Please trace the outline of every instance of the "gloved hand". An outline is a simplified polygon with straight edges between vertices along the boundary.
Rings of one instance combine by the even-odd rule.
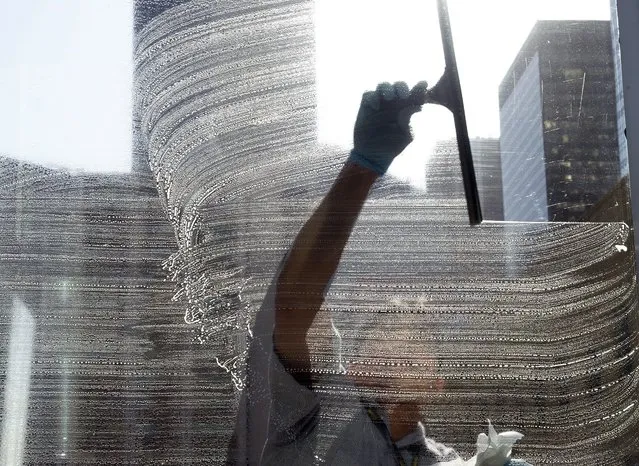
[[[349,161],[372,170],[381,175],[385,173],[394,159],[398,155],[412,142],[413,138],[410,127],[410,119],[413,114],[420,111],[426,97],[428,83],[421,81],[410,90],[405,82],[398,82],[393,85],[386,83],[379,84],[376,91],[364,93],[355,125],[354,134],[354,147],[349,157]]]

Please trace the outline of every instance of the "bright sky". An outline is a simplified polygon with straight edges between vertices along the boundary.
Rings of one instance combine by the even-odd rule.
[[[91,171],[129,171],[131,163],[132,0],[6,0],[0,2],[0,154],[49,166]]]
[[[320,140],[347,148],[352,145],[352,129],[362,92],[375,88],[378,82],[404,80],[411,85],[424,78],[433,86],[445,69],[435,0],[396,0],[390,1],[368,0],[316,0],[316,31],[319,121]],[[610,20],[610,0],[449,0],[449,8],[469,130],[471,137],[499,137],[498,87],[535,23],[539,19],[566,20]],[[452,116],[447,110],[434,106],[429,106],[412,119],[416,140],[391,167],[390,172],[421,187],[424,183],[426,161],[436,141],[454,137],[455,131]]]
[[[47,165],[90,171],[129,171],[131,154],[132,0],[20,0],[0,2],[0,154]],[[316,0],[316,21],[319,122],[320,137],[323,142],[349,147],[352,140],[352,128],[362,92],[374,88],[378,82],[404,80],[411,85],[424,78],[434,85],[444,68],[435,0]],[[610,19],[609,0],[449,0],[451,17],[471,136],[498,137],[497,86],[537,19]],[[423,184],[425,159],[436,141],[454,136],[453,120],[447,110],[431,106],[413,118],[417,140],[405,154],[393,164],[391,172],[410,179],[417,185]]]

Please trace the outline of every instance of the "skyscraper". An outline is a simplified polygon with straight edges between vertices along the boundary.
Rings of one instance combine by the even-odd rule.
[[[499,88],[501,131],[501,159],[505,220],[540,221],[577,221],[613,187],[620,177],[617,112],[616,83],[609,21],[539,21],[531,32]]]
[[[625,176],[629,175],[628,146],[625,133],[626,125],[624,103],[624,93],[622,75],[621,53],[620,49],[619,32],[619,20],[616,0],[611,0],[611,16],[612,26],[611,30],[612,36],[613,58],[616,86],[617,120],[619,147],[620,168],[621,176]]]
[[[497,221],[504,220],[503,195],[502,178],[501,173],[500,140],[493,138],[473,138],[470,141],[474,162],[482,215],[485,220],[493,220]]]

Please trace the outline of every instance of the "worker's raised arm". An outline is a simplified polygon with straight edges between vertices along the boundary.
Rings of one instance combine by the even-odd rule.
[[[354,130],[354,148],[340,173],[323,201],[303,227],[296,238],[281,271],[276,289],[274,342],[275,348],[285,365],[296,372],[306,373],[310,368],[310,361],[306,339],[306,334],[323,303],[325,292],[337,267],[356,220],[375,180],[386,172],[394,158],[401,153],[412,140],[410,128],[410,117],[421,109],[427,87],[426,83],[419,83],[411,91],[405,83],[383,84],[378,86],[376,91],[364,93]]]

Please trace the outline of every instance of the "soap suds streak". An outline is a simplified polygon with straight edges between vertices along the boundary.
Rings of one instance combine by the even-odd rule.
[[[436,373],[447,383],[444,393],[419,393],[428,410],[428,433],[467,453],[474,449],[473,440],[486,417],[523,432],[527,436],[517,451],[533,464],[575,463],[617,465],[637,450],[638,331],[634,252],[629,236],[630,217],[623,223],[519,224],[488,223],[475,228],[468,226],[456,152],[452,146],[434,154],[427,168],[427,191],[415,191],[389,178],[378,183],[358,222],[326,300],[325,308],[308,335],[318,390],[330,400],[323,411],[320,451],[328,446],[352,407],[350,393],[341,382],[343,361],[366,361],[369,376],[387,374],[390,367],[408,377],[416,375],[364,351],[366,341],[384,342],[399,328],[425,329],[422,333],[407,335],[405,344],[421,344],[436,356]],[[197,329],[197,339],[225,370],[211,377],[230,377],[242,389],[250,328],[277,265],[336,174],[346,154],[341,150],[316,144],[312,2],[242,1],[193,1],[177,6],[152,20],[136,37],[135,113],[140,137],[177,239],[178,251],[165,261],[165,268],[176,285],[175,300],[186,307],[185,319]],[[398,390],[384,386],[365,395],[378,397]],[[336,328],[340,331],[339,352],[332,351]]]

